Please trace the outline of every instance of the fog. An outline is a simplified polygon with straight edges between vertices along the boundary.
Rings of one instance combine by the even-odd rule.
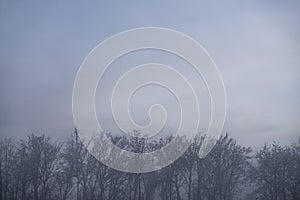
[[[225,85],[227,96],[227,115],[224,132],[228,132],[242,145],[258,147],[267,142],[278,141],[285,144],[295,141],[299,137],[300,99],[299,91],[300,81],[299,37],[300,33],[300,3],[295,1],[278,1],[266,2],[256,1],[246,2],[228,1],[222,3],[193,1],[176,3],[172,1],[156,2],[145,2],[135,1],[115,3],[60,1],[52,1],[48,3],[37,1],[18,2],[14,1],[0,1],[0,91],[1,95],[0,108],[0,135],[15,138],[22,138],[31,133],[50,135],[54,139],[65,138],[72,132],[74,125],[72,117],[72,89],[77,70],[88,53],[100,42],[118,32],[133,28],[151,26],[170,28],[187,34],[204,46],[219,67]],[[199,132],[206,132],[209,115],[209,101],[207,92],[202,82],[197,79],[189,66],[168,55],[159,56],[153,52],[144,52],[114,64],[111,70],[107,72],[97,91],[97,110],[99,118],[110,132],[116,130],[111,118],[111,112],[106,105],[110,88],[116,79],[133,64],[157,60],[163,60],[183,73],[194,84],[198,97],[203,100],[200,104],[204,113]],[[146,88],[145,92],[137,93],[131,107],[132,114],[138,123],[144,124],[148,120],[145,112],[152,103],[159,102],[163,104],[174,101],[173,96],[158,88]],[[166,132],[171,132],[177,128],[175,115],[170,115]],[[173,108],[177,104],[171,102],[168,106],[171,113]],[[155,98],[150,100],[146,95],[153,96],[156,93]]]

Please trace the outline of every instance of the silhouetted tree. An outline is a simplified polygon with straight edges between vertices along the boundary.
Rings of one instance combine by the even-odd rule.
[[[292,147],[282,147],[277,143],[273,143],[271,146],[265,145],[262,150],[259,151],[256,156],[257,164],[254,165],[251,172],[251,175],[255,183],[257,188],[254,192],[256,197],[259,198],[269,200],[280,200],[295,199],[295,200],[300,198],[300,172],[299,174],[300,166],[300,158],[299,143],[291,146]]]
[[[172,164],[160,170],[142,174],[121,172],[106,166],[94,158],[87,150],[79,138],[78,130],[76,128],[73,134],[64,142],[53,143],[49,137],[32,135],[27,138],[16,143],[8,139],[0,139],[0,200],[66,200],[70,199],[85,200],[120,200],[150,200],[154,199],[171,200],[220,200],[237,199],[241,196],[249,199],[292,200],[300,199],[300,142],[284,148],[275,142],[272,146],[265,145],[254,157],[250,158],[251,149],[239,145],[227,135],[221,137],[211,152],[203,159],[198,158],[198,153],[204,137],[198,135],[184,154]],[[107,135],[108,139],[121,148],[134,152],[150,152],[162,148],[175,138],[169,137],[151,141],[143,138]],[[249,191],[238,191],[243,186],[248,186]],[[122,155],[113,155],[116,160]],[[185,136],[178,139],[186,140]],[[138,137],[138,131],[133,134]]]

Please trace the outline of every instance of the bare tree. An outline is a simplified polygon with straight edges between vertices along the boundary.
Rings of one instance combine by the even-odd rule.
[[[29,136],[27,140],[22,140],[19,145],[16,151],[14,158],[14,162],[12,168],[15,174],[14,178],[15,190],[15,199],[32,199],[37,200],[42,199],[44,200],[51,199],[54,192],[54,179],[57,167],[58,155],[61,145],[59,144],[54,144],[50,143],[50,138],[43,136],[37,136],[33,134]]]
[[[239,145],[227,135],[221,137],[211,152],[203,159],[198,158],[198,154],[203,138],[199,135],[188,149],[177,161],[158,171],[141,174],[119,172],[106,166],[94,158],[87,150],[79,139],[78,131],[76,128],[74,132],[64,143],[52,143],[49,137],[32,135],[27,138],[16,143],[7,139],[0,139],[0,200],[7,200],[12,199],[19,200],[66,200],[70,199],[85,200],[95,200],[100,199],[107,200],[150,200],[154,199],[171,200],[220,200],[237,199],[241,195],[240,186],[251,182],[254,192],[248,194],[247,199],[293,200],[300,199],[300,142],[284,148],[275,142],[272,146],[265,145],[249,163],[251,149]],[[165,146],[171,141],[172,137],[162,138],[158,140],[150,141],[133,137],[118,137],[107,135],[110,140],[121,148],[135,152],[150,152]],[[114,155],[116,159],[120,155]]]
[[[197,162],[198,178],[197,184],[201,184],[197,186],[200,196],[196,198],[207,199],[214,199],[225,200],[232,199],[237,188],[238,184],[242,182],[245,175],[245,172],[249,164],[248,162],[249,156],[247,155],[251,152],[251,148],[246,148],[236,144],[236,142],[226,134],[226,135],[221,137],[214,148],[207,157]]]
[[[12,182],[13,182],[13,170],[12,166],[14,161],[14,155],[15,147],[13,143],[12,144],[12,140],[6,138],[2,140],[0,140],[0,200],[13,199],[14,197],[14,190]]]
[[[256,156],[257,164],[253,166],[251,173],[252,178],[255,183],[257,188],[255,191],[256,196],[259,198],[274,200],[299,199],[300,195],[300,175],[299,171],[300,165],[299,159],[300,161],[299,145],[294,145],[290,147],[282,147],[277,143],[273,143],[271,146],[265,145],[262,150],[259,151]]]

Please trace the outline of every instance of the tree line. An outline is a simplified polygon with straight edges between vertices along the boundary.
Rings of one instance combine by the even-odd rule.
[[[77,129],[66,141],[54,142],[47,136],[29,135],[26,139],[15,142],[10,139],[4,138],[0,139],[0,200],[65,200],[69,199],[86,200],[150,200],[154,199],[169,200],[228,200],[235,199],[300,200],[300,141],[289,146],[282,146],[277,143],[266,145],[259,151],[253,152],[250,148],[241,146],[227,134],[221,137],[207,157],[200,159],[198,153],[203,137],[197,136],[194,142],[180,158],[169,166],[157,171],[142,174],[121,172],[108,167],[103,164],[90,155],[79,139]],[[146,146],[145,141],[135,141],[134,143],[125,137],[110,136],[112,141],[123,145],[121,147],[138,153],[142,143],[143,150],[155,146],[160,147],[169,142],[172,138],[167,138],[149,142]]]

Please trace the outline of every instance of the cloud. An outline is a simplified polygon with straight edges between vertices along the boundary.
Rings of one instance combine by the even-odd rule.
[[[77,71],[84,58],[93,47],[111,35],[130,28],[146,26],[158,26],[176,29],[190,35],[205,47],[219,66],[227,90],[228,104],[228,116],[225,130],[231,132],[233,136],[246,145],[255,145],[262,139],[270,141],[276,139],[287,142],[292,141],[296,137],[299,126],[297,121],[299,117],[299,100],[300,72],[299,45],[300,24],[299,3],[283,2],[266,3],[259,1],[255,1],[244,3],[232,1],[221,2],[200,2],[196,1],[175,3],[171,1],[159,2],[159,7],[153,2],[125,2],[118,4],[108,3],[104,4],[100,3],[91,4],[68,1],[56,1],[47,5],[36,1],[20,3],[11,2],[1,3],[0,20],[0,53],[0,90],[1,94],[0,111],[0,131],[3,136],[22,137],[32,132],[40,132],[50,134],[54,137],[62,137],[72,131],[73,123],[71,105],[71,99],[73,83]],[[198,97],[203,98],[204,124],[203,130],[207,128],[209,116],[209,100],[203,83],[195,81],[200,77],[195,77],[194,72],[175,59],[167,56],[161,57],[151,54],[153,59],[164,59],[168,62],[184,72],[192,81],[197,89]],[[106,85],[102,92],[109,91],[110,85],[126,68],[112,70],[106,79]],[[109,110],[100,106],[104,120],[110,121]],[[134,114],[138,119],[146,120],[146,115]],[[149,57],[140,54],[140,61],[147,61]],[[122,61],[124,65],[134,63],[131,59]],[[134,113],[138,113],[145,108],[141,104]],[[159,101],[168,102],[168,96],[163,96]]]

